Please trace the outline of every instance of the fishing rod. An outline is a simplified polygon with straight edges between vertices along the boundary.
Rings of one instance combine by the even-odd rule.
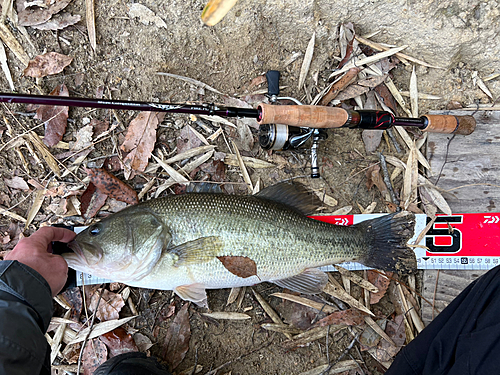
[[[125,110],[135,110],[204,115],[215,115],[225,117],[255,118],[260,125],[271,124],[279,124],[297,127],[303,127],[321,129],[347,127],[353,129],[377,129],[382,130],[397,126],[404,126],[415,127],[425,132],[430,132],[469,135],[474,131],[476,124],[473,116],[433,115],[425,115],[419,118],[411,118],[395,117],[391,112],[374,110],[347,110],[342,108],[310,105],[274,105],[262,103],[258,105],[257,109],[234,107],[225,107],[207,103],[195,104],[184,103],[180,104],[98,99],[9,93],[0,93],[0,102],[32,104],[56,106],[83,107]]]

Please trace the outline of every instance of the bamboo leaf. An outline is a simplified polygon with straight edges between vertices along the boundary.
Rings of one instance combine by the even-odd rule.
[[[304,85],[309,70],[313,55],[314,51],[315,37],[315,32],[313,32],[313,34],[308,44],[305,54],[300,73],[299,78],[298,88],[299,90],[300,91]]]

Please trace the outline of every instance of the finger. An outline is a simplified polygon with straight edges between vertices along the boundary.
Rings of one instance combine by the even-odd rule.
[[[54,227],[42,227],[32,235],[23,242],[28,242],[29,240],[30,245],[34,247],[46,249],[52,241],[69,242],[75,238],[76,234],[72,231],[67,229]]]

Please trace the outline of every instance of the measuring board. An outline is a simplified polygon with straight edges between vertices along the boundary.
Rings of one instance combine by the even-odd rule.
[[[488,270],[500,264],[500,213],[469,213],[465,214],[439,215],[425,237],[418,245],[423,246],[414,248],[417,259],[418,269],[478,270]],[[358,214],[356,215],[335,215],[313,216],[314,219],[338,225],[349,226],[384,214]],[[82,273],[77,271],[77,286],[111,282],[111,280],[95,277],[91,275]],[[416,214],[415,236],[408,242],[412,245],[430,220],[423,214]],[[341,265],[350,270],[362,270],[368,268],[358,263],[352,262],[346,262]],[[336,270],[331,266],[321,268],[327,271]],[[85,227],[75,228],[75,232],[80,233]]]

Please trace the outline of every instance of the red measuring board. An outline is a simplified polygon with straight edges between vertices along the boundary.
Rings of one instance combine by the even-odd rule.
[[[500,264],[500,213],[465,213],[467,214],[439,215],[432,227],[420,244],[422,247],[415,248],[419,269],[490,269]],[[339,225],[351,225],[364,220],[370,219],[374,215],[332,215],[328,216],[312,216],[315,219]],[[417,220],[416,227],[416,234],[410,243],[412,243],[430,220],[424,215],[416,215]],[[360,269],[359,265],[353,264],[352,269]]]

